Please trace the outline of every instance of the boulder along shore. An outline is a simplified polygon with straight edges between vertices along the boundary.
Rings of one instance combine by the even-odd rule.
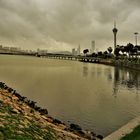
[[[100,135],[96,135],[94,132],[88,131],[83,130],[79,125],[75,124],[69,124],[69,126],[65,124],[59,120],[54,118],[49,115],[48,114],[48,110],[37,106],[35,102],[30,100],[26,97],[22,96],[13,89],[9,87],[4,83],[0,81],[0,140],[6,140],[10,139],[19,140],[102,140],[104,136]]]

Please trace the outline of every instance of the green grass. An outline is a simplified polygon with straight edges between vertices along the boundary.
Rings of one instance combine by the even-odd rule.
[[[140,140],[140,125],[138,126],[129,134],[128,134],[120,139],[121,140]]]
[[[41,140],[39,139],[48,140],[57,140],[55,136],[55,133],[53,129],[47,126],[46,127],[47,132],[45,130],[41,128],[41,126],[37,121],[33,120],[29,121],[25,118],[23,114],[17,114],[13,113],[13,108],[9,105],[5,104],[4,102],[0,100],[0,134],[0,140]],[[25,122],[26,120],[26,124]],[[20,127],[21,126],[23,127]]]
[[[46,140],[57,140],[55,136],[54,137],[54,133],[53,129],[49,128],[47,133],[46,133],[44,137],[43,135],[43,139]]]

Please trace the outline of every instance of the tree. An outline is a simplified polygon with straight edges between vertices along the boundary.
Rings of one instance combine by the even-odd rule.
[[[113,50],[112,47],[110,47],[107,49],[110,54],[111,54]]]
[[[117,57],[121,54],[119,54],[120,50],[119,46],[115,48],[114,53]]]
[[[125,50],[125,46],[120,46],[120,50],[124,55]]]
[[[106,55],[109,53],[106,51],[103,53]]]
[[[105,55],[103,55],[105,59],[108,58],[108,52],[106,51],[105,50],[103,54]]]
[[[133,54],[133,51],[134,45],[130,43],[128,43],[126,47],[126,51],[129,55],[129,57],[132,52]]]
[[[86,55],[89,51],[90,50],[87,49],[83,50],[83,53]]]
[[[136,45],[135,47],[136,47],[139,52],[140,50],[140,46]]]
[[[92,53],[92,57],[97,57],[97,55],[94,51],[94,53]]]
[[[101,52],[100,50],[98,53],[98,56],[102,56],[103,54],[102,50]]]

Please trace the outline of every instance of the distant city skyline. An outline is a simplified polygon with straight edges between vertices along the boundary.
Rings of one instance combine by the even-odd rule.
[[[96,49],[100,51],[101,50],[105,50],[110,46],[114,49],[114,42],[113,38],[112,29],[114,26],[114,20],[118,21],[117,22],[117,29],[119,29],[117,36],[117,44],[121,45],[125,45],[130,42],[135,44],[136,40],[134,33],[140,33],[140,28],[139,24],[140,20],[139,11],[140,13],[140,0],[107,0],[106,2],[103,0],[81,0],[77,1],[73,0],[9,0],[0,0],[0,44],[5,45],[19,47],[23,49],[35,50],[38,48],[42,49],[43,48],[49,51],[70,51],[74,48],[78,48],[77,47],[80,42],[81,51],[86,48],[91,49],[91,41],[94,39],[96,42]],[[137,42],[139,45],[139,34],[137,36]]]

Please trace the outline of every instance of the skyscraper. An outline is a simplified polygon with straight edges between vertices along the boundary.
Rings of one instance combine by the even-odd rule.
[[[96,52],[95,51],[95,41],[91,41],[91,48],[90,53]]]
[[[77,53],[76,49],[74,47],[72,50],[72,55],[76,55]]]
[[[112,31],[113,31],[114,37],[114,51],[117,45],[117,35],[118,29],[116,27],[116,22],[114,22],[114,27]]]
[[[81,48],[79,43],[79,45],[77,49],[77,55],[80,55]]]

